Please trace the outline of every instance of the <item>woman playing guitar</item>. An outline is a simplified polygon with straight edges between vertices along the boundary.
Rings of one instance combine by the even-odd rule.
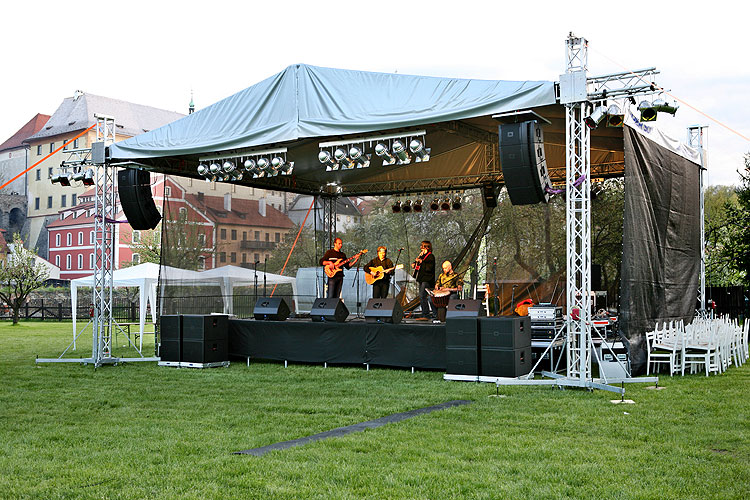
[[[394,273],[396,267],[390,259],[386,257],[388,249],[384,246],[379,246],[377,250],[377,257],[374,258],[364,266],[364,270],[367,274],[366,281],[373,286],[372,293],[372,298],[386,298],[390,285],[391,277]]]

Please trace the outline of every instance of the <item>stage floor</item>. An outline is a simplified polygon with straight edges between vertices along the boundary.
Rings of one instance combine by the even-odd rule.
[[[371,323],[351,315],[347,322],[314,322],[310,319],[296,318],[283,321],[266,321],[231,319],[229,323],[229,354],[233,356],[295,362],[346,364],[364,364],[436,370],[446,370],[445,341],[445,323],[407,319],[396,325],[384,323]]]

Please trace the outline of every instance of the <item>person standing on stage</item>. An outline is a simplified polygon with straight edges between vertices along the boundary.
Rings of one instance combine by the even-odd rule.
[[[383,277],[372,283],[372,297],[378,299],[387,297],[392,275],[393,275],[395,271],[393,262],[387,257],[387,248],[384,246],[379,246],[377,250],[377,256],[370,261],[364,267],[365,272],[370,273],[373,277],[377,275],[377,272],[373,272],[372,269],[380,267],[384,270],[390,269],[390,271],[384,273]]]
[[[450,261],[446,260],[442,265],[443,272],[437,277],[435,288],[436,291],[446,289],[451,289],[450,299],[458,299],[458,293],[462,288],[463,283],[458,274],[454,272]]]
[[[333,277],[328,276],[328,281],[327,298],[340,298],[344,276],[343,267],[349,269],[359,258],[361,254],[357,254],[351,261],[341,266]],[[323,266],[329,266],[334,265],[338,262],[347,260],[346,254],[342,250],[343,242],[341,238],[334,239],[334,246],[326,252],[319,262]]]
[[[435,311],[429,299],[427,290],[433,288],[435,284],[435,258],[432,252],[432,246],[430,241],[425,240],[421,242],[419,255],[412,264],[414,271],[414,276],[419,286],[419,294],[423,320],[435,316]]]

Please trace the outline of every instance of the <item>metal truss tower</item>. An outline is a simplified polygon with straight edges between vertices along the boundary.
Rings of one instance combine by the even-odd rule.
[[[700,236],[701,240],[700,279],[700,286],[698,294],[699,311],[704,314],[706,310],[705,277],[705,261],[706,257],[705,244],[705,214],[704,201],[706,180],[704,176],[707,171],[707,160],[705,156],[706,143],[705,145],[707,126],[695,125],[688,127],[687,141],[689,146],[697,149],[700,153],[700,175],[699,179],[700,185]]]

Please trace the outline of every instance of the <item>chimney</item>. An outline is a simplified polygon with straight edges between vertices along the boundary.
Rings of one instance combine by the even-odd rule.
[[[231,193],[228,193],[224,194],[224,208],[227,212],[231,212],[232,208],[231,207]]]
[[[263,197],[258,200],[258,210],[260,214],[262,217],[266,217],[266,201],[265,197]]]

